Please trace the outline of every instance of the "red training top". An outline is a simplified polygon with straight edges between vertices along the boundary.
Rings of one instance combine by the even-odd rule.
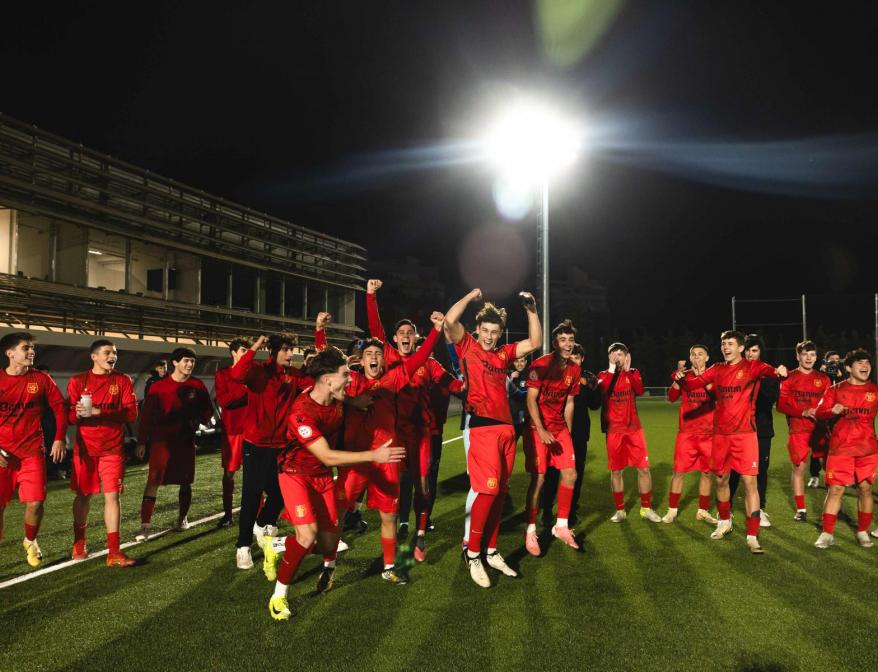
[[[191,377],[182,382],[176,382],[171,374],[152,384],[143,405],[141,420],[138,429],[138,444],[145,444],[148,438],[155,442],[166,443],[169,447],[194,448],[194,437],[199,424],[206,424],[213,415],[213,407],[206,387],[198,378]]]
[[[637,369],[631,369],[627,372],[618,368],[615,374],[606,369],[598,374],[598,386],[602,394],[606,424],[606,433],[632,433],[638,431],[642,428],[636,408],[636,397],[645,393],[641,375]],[[612,380],[617,375],[618,377],[610,392]]]
[[[136,421],[138,410],[136,397],[131,379],[123,373],[113,370],[106,374],[95,374],[90,371],[71,377],[67,390],[69,403],[68,424],[77,426],[77,431],[74,449],[77,454],[85,453],[91,456],[110,454],[123,454],[124,424]],[[77,417],[75,407],[83,394],[90,394],[92,398],[92,408],[100,410],[100,415],[88,417]]]
[[[471,334],[466,333],[460,342],[455,345],[467,383],[467,409],[472,415],[470,422],[471,427],[487,424],[513,424],[506,389],[506,376],[509,365],[515,357],[518,343],[512,343],[501,346],[491,351],[485,351]]]
[[[538,358],[531,365],[526,388],[539,390],[538,407],[543,425],[549,432],[560,431],[568,427],[564,414],[567,397],[578,395],[581,372],[580,366],[569,360],[562,363],[561,358],[554,353],[549,353]],[[531,427],[535,426],[531,419]]]
[[[227,435],[239,435],[244,433],[247,412],[248,390],[245,385],[235,380],[232,376],[232,366],[216,371],[214,392],[217,404],[222,410],[221,421]]]
[[[306,390],[293,403],[288,419],[287,428],[289,444],[280,454],[278,460],[280,471],[285,473],[315,476],[332,476],[332,470],[322,463],[307,447],[321,438],[325,438],[331,449],[335,449],[343,417],[343,402],[333,401],[327,405],[318,404]]]
[[[829,377],[821,372],[814,370],[807,374],[797,369],[790,372],[788,378],[781,383],[777,405],[777,410],[786,415],[790,434],[799,433],[812,433],[818,424],[815,419],[801,416],[804,411],[810,409],[815,409],[823,395],[830,387]]]
[[[712,390],[712,385],[704,388],[688,389],[676,388],[672,385],[668,391],[668,399],[672,404],[682,397],[679,414],[678,432],[684,434],[690,434],[709,435],[713,434],[716,403]],[[690,379],[696,376],[690,368],[684,377]],[[672,380],[676,373],[672,373]]]
[[[848,381],[844,381],[827,389],[817,406],[817,419],[822,420],[838,419],[831,423],[831,430],[829,454],[843,456],[864,456],[878,453],[878,442],[875,431],[875,418],[878,411],[878,386],[870,382],[860,385],[853,384]],[[842,404],[846,409],[841,416],[836,416],[831,412],[834,404]]]
[[[67,405],[52,377],[42,372],[29,367],[24,375],[9,375],[5,369],[0,370],[0,449],[20,458],[42,454],[44,450],[44,439],[42,431],[42,416],[45,409],[50,408],[55,416],[56,426],[54,441],[64,440],[67,426]]]

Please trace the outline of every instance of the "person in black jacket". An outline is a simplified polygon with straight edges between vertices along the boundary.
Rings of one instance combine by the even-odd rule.
[[[520,438],[528,425],[529,417],[526,406],[527,388],[527,371],[528,361],[527,357],[513,359],[512,368],[507,377],[507,391],[512,419],[515,430],[516,441]]]
[[[771,441],[774,436],[773,421],[773,408],[779,396],[779,380],[772,378],[763,378],[758,385],[755,412],[756,427],[759,449],[759,472],[757,478],[757,485],[760,501],[760,527],[771,527],[770,519],[765,512],[766,502],[766,493],[770,460]],[[761,338],[755,334],[751,334],[746,337],[744,355],[749,360],[761,360],[765,350],[764,344]],[[729,484],[732,500],[740,480],[740,474],[732,470],[730,474]]]
[[[574,397],[574,411],[571,436],[573,442],[576,465],[577,478],[574,490],[569,519],[571,527],[578,522],[578,506],[581,492],[591,424],[589,410],[598,410],[601,405],[601,394],[597,384],[597,379],[594,373],[582,369],[580,380],[579,394]],[[543,525],[550,528],[552,524],[551,513],[553,509],[559,476],[558,469],[547,467],[542,495]],[[570,361],[582,367],[584,359],[584,350],[580,344],[575,344]]]

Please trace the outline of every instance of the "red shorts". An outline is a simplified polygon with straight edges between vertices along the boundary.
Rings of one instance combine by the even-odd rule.
[[[169,446],[167,442],[159,441],[153,441],[150,446],[149,473],[149,480],[164,485],[176,485],[191,484],[194,480],[195,456],[195,449],[194,445]]]
[[[644,431],[641,429],[631,433],[621,433],[613,432],[606,435],[608,458],[608,466],[611,471],[619,471],[627,467],[644,468],[649,468],[649,456]]]
[[[229,435],[222,431],[221,440],[221,463],[224,471],[231,472],[237,472],[242,466],[244,434],[239,434]]]
[[[757,436],[755,432],[724,435],[715,433],[713,440],[711,465],[713,470],[717,474],[725,474],[733,470],[742,475],[758,475],[759,446]]]
[[[878,454],[872,454],[864,456],[830,455],[826,458],[826,484],[831,485],[852,486],[864,481],[874,483],[876,471],[878,467]]]
[[[124,455],[117,453],[110,453],[97,456],[90,456],[86,452],[75,451],[72,459],[73,471],[70,478],[70,485],[71,491],[84,495],[92,495],[100,493],[102,487],[104,493],[123,493],[124,463]]]
[[[425,477],[428,475],[431,456],[431,436],[429,428],[416,430],[399,428],[398,439],[406,449],[406,467],[413,476]]]
[[[296,474],[280,473],[278,479],[280,488],[283,498],[287,518],[295,525],[303,525],[317,523],[319,530],[333,532],[337,531],[337,510],[335,496],[334,480],[331,476],[315,476]]]
[[[340,468],[336,482],[336,489],[343,494],[343,498],[347,506],[357,500],[365,489],[367,489],[367,506],[372,509],[376,509],[384,513],[397,513],[400,490],[400,480],[399,465],[394,463],[381,464],[373,463],[366,463],[353,466]],[[342,501],[342,496],[337,496],[337,500]]]
[[[811,451],[811,442],[812,432],[799,432],[797,433],[791,433],[788,438],[788,442],[787,446],[790,457],[791,463],[796,466],[809,459],[809,455]]]
[[[697,471],[705,473],[711,472],[711,463],[713,435],[707,434],[678,433],[675,443],[673,465],[673,471],[678,474],[682,474]]]
[[[514,465],[516,442],[514,426],[505,424],[492,425],[469,428],[470,446],[467,455],[467,464],[471,487],[476,493],[495,494],[508,491],[508,481]]]
[[[559,470],[569,468],[575,468],[575,456],[572,439],[566,427],[559,430],[550,430],[557,440],[554,444],[546,445],[540,440],[536,430],[529,427],[523,432],[523,445],[525,456],[525,469],[532,474],[544,474],[549,466]]]
[[[8,464],[6,468],[0,468],[0,506],[4,507],[11,501],[13,492],[18,488],[18,497],[20,502],[40,502],[45,500],[46,494],[46,466],[44,453],[21,458],[11,455],[5,458]]]

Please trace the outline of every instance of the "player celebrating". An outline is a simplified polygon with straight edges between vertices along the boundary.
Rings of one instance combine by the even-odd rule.
[[[329,347],[316,355],[309,365],[308,374],[314,379],[314,386],[295,400],[288,417],[290,443],[280,454],[280,487],[286,509],[295,527],[295,535],[286,537],[284,554],[277,572],[277,582],[268,606],[271,616],[276,620],[288,620],[291,615],[287,598],[288,589],[303,559],[315,544],[324,556],[334,556],[338,542],[337,512],[331,467],[345,465],[398,463],[405,455],[405,448],[386,445],[368,451],[343,451],[334,449],[343,418],[342,403],[350,378],[346,355],[334,347]],[[334,562],[322,572],[318,585],[319,590],[327,590],[331,587]]]
[[[799,365],[781,384],[777,405],[778,410],[787,416],[789,430],[788,449],[792,465],[791,482],[796,509],[794,521],[805,522],[807,518],[805,499],[805,472],[809,465],[809,454],[821,455],[825,449],[827,430],[825,424],[816,420],[816,408],[822,396],[830,388],[830,380],[827,375],[816,370],[817,346],[811,341],[804,341],[796,344],[796,354]]]
[[[466,378],[470,439],[467,463],[471,487],[477,494],[472,506],[470,530],[464,557],[473,580],[481,587],[490,587],[490,580],[481,561],[482,539],[485,534],[488,538],[486,561],[488,565],[508,576],[517,576],[516,572],[508,566],[496,548],[501,516],[515,457],[516,441],[506,390],[506,373],[512,360],[525,356],[542,346],[541,328],[533,296],[525,291],[521,294],[528,321],[528,338],[517,343],[498,345],[506,320],[506,311],[486,302],[476,316],[478,341],[467,332],[459,321],[470,302],[481,300],[481,290],[474,289],[450,308],[446,314],[445,329],[446,338],[455,345]]]
[[[68,385],[69,423],[77,427],[73,459],[73,471],[69,486],[75,494],[73,505],[74,541],[71,556],[74,560],[87,559],[86,532],[91,497],[104,489],[104,520],[106,525],[108,554],[106,560],[107,567],[130,567],[136,563],[120,550],[120,496],[122,492],[125,462],[123,445],[125,424],[137,420],[137,401],[130,377],[115,370],[118,357],[116,348],[110,340],[100,339],[92,343],[90,353],[92,369],[71,378]]]
[[[248,395],[247,387],[231,377],[232,367],[227,367],[216,371],[214,390],[217,404],[221,410],[220,420],[222,425],[221,442],[221,456],[223,472],[222,483],[222,499],[224,515],[216,525],[220,528],[229,527],[232,523],[232,511],[235,473],[240,469],[243,455],[244,425]],[[239,361],[251,346],[251,342],[244,339],[233,339],[229,344],[233,367]]]
[[[617,342],[610,345],[608,349],[609,368],[598,374],[598,384],[602,394],[602,429],[606,435],[609,468],[611,472],[611,486],[615,502],[616,511],[610,520],[617,523],[624,521],[627,516],[624,503],[624,487],[623,472],[626,467],[636,467],[638,475],[638,485],[641,503],[640,517],[652,522],[661,522],[661,517],[652,509],[652,483],[647,445],[636,407],[636,397],[644,393],[642,378],[638,370],[631,368],[631,355],[626,345]]]
[[[834,530],[845,486],[855,485],[858,493],[858,530],[856,536],[861,547],[869,547],[873,545],[868,533],[873,517],[872,486],[878,466],[878,442],[875,431],[875,420],[878,409],[878,387],[869,380],[872,369],[872,357],[867,351],[860,349],[848,353],[843,362],[849,378],[825,391],[814,414],[817,420],[832,420],[832,429],[826,465],[826,480],[828,491],[824,506],[822,531],[815,543],[816,548],[824,549],[834,543]]]
[[[364,373],[350,372],[351,382],[346,393],[352,397],[367,393],[374,402],[366,412],[351,411],[346,415],[344,445],[347,450],[358,451],[373,449],[396,441],[396,399],[399,392],[405,388],[413,374],[426,363],[438,339],[445,316],[435,311],[430,317],[434,326],[424,344],[410,357],[385,371],[384,362],[384,344],[375,338],[365,341],[361,359]],[[403,573],[395,572],[396,519],[398,510],[400,474],[398,464],[364,463],[339,469],[336,486],[351,510],[364,491],[368,487],[367,507],[379,509],[381,521],[381,540],[384,564],[382,578],[392,583],[406,583]]]
[[[759,452],[754,415],[754,399],[756,385],[760,379],[770,376],[782,378],[787,376],[787,369],[782,365],[775,368],[759,360],[743,359],[745,336],[737,331],[726,331],[721,334],[721,351],[725,362],[713,365],[700,375],[688,378],[682,370],[674,377],[685,391],[713,385],[716,397],[711,464],[717,479],[717,506],[720,519],[711,539],[721,539],[732,530],[729,478],[731,468],[738,472],[745,487],[745,502],[747,517],[747,545],[753,554],[762,554],[763,550],[758,540],[760,521],[759,497],[756,485],[756,478],[759,467]]]
[[[189,528],[187,514],[191,504],[195,464],[195,433],[199,424],[206,424],[214,413],[206,387],[200,380],[192,376],[196,359],[195,351],[182,347],[172,351],[170,362],[173,370],[168,376],[155,382],[151,387],[143,405],[143,411],[138,430],[137,458],[143,459],[146,451],[146,442],[150,440],[149,470],[141,507],[141,527],[135,539],[139,541],[147,541],[151,532],[151,522],[159,485],[179,484],[177,521],[173,529],[178,532]]]
[[[46,468],[42,422],[44,410],[50,409],[55,417],[56,428],[51,450],[52,461],[58,463],[64,458],[66,451],[65,437],[67,422],[65,401],[51,377],[33,368],[35,353],[35,339],[27,331],[6,334],[0,341],[0,349],[8,359],[8,366],[0,372],[0,539],[2,539],[5,508],[17,487],[19,499],[24,505],[24,521],[25,535],[23,544],[28,564],[32,567],[38,567],[44,559],[36,538],[43,516],[46,487]]]
[[[683,390],[675,378],[668,392],[668,401],[673,403],[681,399],[678,431],[675,443],[673,472],[669,496],[669,509],[661,522],[673,523],[678,514],[678,506],[682,491],[685,474],[696,470],[701,472],[699,483],[699,505],[695,520],[703,520],[715,526],[717,520],[709,513],[711,486],[711,462],[715,401],[710,384],[705,388]],[[692,368],[684,372],[686,377],[694,377],[703,374],[710,356],[704,345],[693,345],[689,351]],[[674,376],[685,369],[685,361],[680,361]]]
[[[533,556],[539,556],[541,551],[536,533],[536,521],[547,465],[559,470],[557,521],[550,532],[573,549],[580,548],[567,524],[577,476],[575,455],[571,434],[574,396],[579,392],[580,367],[570,360],[575,343],[576,330],[570,320],[565,320],[552,330],[554,352],[540,357],[531,364],[527,382],[527,407],[530,418],[530,439],[524,442],[527,468],[531,475],[527,498],[527,526],[525,536],[525,547]]]

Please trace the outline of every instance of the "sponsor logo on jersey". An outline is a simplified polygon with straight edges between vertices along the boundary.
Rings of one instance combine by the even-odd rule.
[[[38,383],[32,382],[27,384],[27,393],[30,394],[37,394],[39,390],[39,386]]]
[[[310,438],[313,434],[313,429],[309,426],[305,425],[301,425],[298,429],[298,433],[301,438],[306,439]]]
[[[296,505],[295,509],[296,513],[296,516],[300,518],[305,517],[306,513],[307,513],[307,509],[305,505],[299,504],[300,505]]]
[[[496,478],[490,477],[492,478],[488,478],[486,484],[488,489],[493,490],[493,489],[497,489],[498,485],[498,482]]]
[[[119,391],[119,387],[117,385],[113,384],[109,386],[108,390],[110,395],[118,395]]]

